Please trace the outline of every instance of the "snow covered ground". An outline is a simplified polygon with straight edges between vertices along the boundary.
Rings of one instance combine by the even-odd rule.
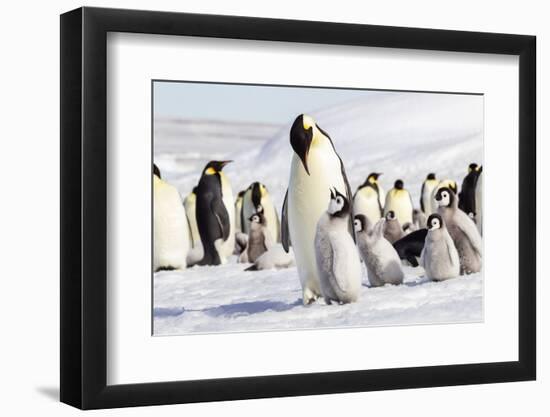
[[[170,335],[200,332],[229,332],[352,326],[420,324],[482,321],[482,273],[458,278],[441,283],[427,282],[421,268],[405,267],[406,283],[397,287],[370,288],[365,274],[360,302],[343,306],[327,306],[321,301],[309,307],[302,306],[300,284],[295,268],[277,271],[244,272],[245,266],[232,259],[228,264],[215,267],[194,267],[182,272],[162,272],[154,274],[154,334]],[[343,161],[353,190],[373,171],[382,172],[381,183],[387,192],[397,178],[402,178],[415,203],[419,201],[421,185],[428,172],[435,172],[440,179],[451,178],[460,184],[470,162],[483,163],[483,96],[381,92],[321,110],[304,108],[331,137]],[[155,122],[154,158],[165,179],[177,187],[184,198],[196,184],[203,167],[210,159],[234,159],[224,170],[232,183],[234,194],[254,181],[260,181],[266,185],[279,212],[287,186],[292,152],[288,135],[292,119],[285,124],[235,123],[208,121],[187,121],[157,118]]]

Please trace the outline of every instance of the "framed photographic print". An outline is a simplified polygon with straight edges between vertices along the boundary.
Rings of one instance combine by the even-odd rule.
[[[536,376],[536,252],[535,37],[529,36],[128,10],[82,8],[61,15],[61,401],[85,409],[531,380]]]

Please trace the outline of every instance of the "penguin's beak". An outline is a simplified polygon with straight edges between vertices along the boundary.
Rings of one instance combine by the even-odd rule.
[[[232,160],[226,160],[224,161],[220,161],[220,165],[219,163],[220,169],[218,170],[221,170],[228,164],[234,161]]]

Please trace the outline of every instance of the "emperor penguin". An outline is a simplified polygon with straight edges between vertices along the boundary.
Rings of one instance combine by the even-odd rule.
[[[232,161],[209,161],[203,170],[196,192],[196,215],[198,228],[204,252],[200,265],[218,265],[227,261],[227,257],[233,253],[235,242],[234,202],[230,183],[222,170],[225,165]]]
[[[359,256],[354,240],[349,232],[349,219],[352,214],[350,200],[336,189],[331,189],[328,208],[318,221],[314,242],[316,262],[320,281],[321,292],[326,304],[330,304],[334,301],[341,304],[354,302],[358,300],[361,286],[361,268]]]
[[[399,285],[403,282],[404,275],[399,256],[395,249],[391,244],[383,235],[385,218],[380,219],[370,231],[368,227],[368,220],[366,216],[359,214],[354,217],[354,221],[358,248],[362,258],[366,266],[370,286],[377,287],[387,284]]]
[[[371,173],[362,185],[358,187],[353,199],[354,214],[361,214],[367,217],[372,225],[376,223],[382,216],[385,195],[381,186],[378,182],[378,179],[381,173]]]
[[[192,191],[186,196],[183,203],[185,208],[186,213],[189,224],[190,234],[191,235],[192,247],[196,247],[196,246],[201,244],[196,217],[196,195],[197,187],[194,187]]]
[[[435,281],[440,281],[450,279],[458,276],[460,272],[460,266],[459,255],[442,217],[439,214],[435,213],[429,216],[427,224],[428,230],[425,240],[424,247],[421,254],[421,263],[428,278]]]
[[[387,193],[384,208],[384,216],[390,211],[394,212],[401,225],[408,223],[412,223],[413,206],[411,197],[408,191],[404,188],[404,184],[402,180],[399,179],[394,182],[394,188]]]
[[[245,193],[246,190],[242,190],[238,192],[237,197],[235,201],[235,228],[237,233],[239,232],[243,232],[242,221],[242,209],[243,197]]]
[[[422,250],[424,246],[427,231],[426,227],[421,229],[417,230],[410,233],[393,243],[393,245],[399,255],[400,259],[405,260],[414,267],[418,267],[419,265],[417,258],[420,258]]]
[[[483,233],[483,200],[482,196],[483,188],[483,173],[481,167],[479,171],[479,176],[476,184],[475,197],[476,210],[475,217],[476,224],[481,236]]]
[[[458,192],[458,187],[456,181],[455,181],[451,179],[444,179],[446,180],[439,181],[439,182],[436,187],[432,190],[431,205],[431,213],[437,213],[439,205],[435,198],[437,191],[441,188],[446,187],[453,191],[456,195]]]
[[[239,260],[241,262],[247,262],[254,263],[258,258],[272,247],[274,243],[270,232],[267,226],[265,217],[262,211],[254,214],[247,220],[250,222],[249,228],[247,245],[245,251],[243,251]]]
[[[428,227],[427,226],[427,217],[424,213],[424,212],[418,209],[414,209],[413,212],[413,224],[415,225],[416,229],[416,230],[420,229]]]
[[[467,214],[475,218],[475,214],[477,213],[476,202],[476,187],[480,172],[481,169],[482,168],[475,163],[471,163],[468,168],[468,172],[463,181],[461,185],[461,189],[458,195],[459,198],[458,207]]]
[[[477,228],[474,222],[468,215],[458,208],[458,199],[455,193],[447,187],[443,187],[438,190],[435,198],[439,205],[438,213],[442,218],[458,252],[460,264],[460,274],[467,274],[479,272],[481,268],[482,244],[481,237]]]
[[[436,173],[429,173],[424,181],[422,185],[421,191],[420,204],[422,212],[428,217],[432,212],[432,192],[437,186],[439,182],[436,178]]]
[[[391,209],[386,215],[385,218],[386,221],[383,224],[383,233],[385,238],[392,244],[406,235],[399,221],[399,220]]]
[[[267,227],[271,234],[272,238],[276,241],[280,241],[280,224],[278,216],[270,195],[265,185],[254,181],[244,193],[242,203],[242,219],[248,219],[256,212],[262,211]],[[243,233],[247,234],[251,223],[247,221],[241,221]]]
[[[178,190],[173,186],[161,179],[160,169],[154,164],[153,173],[153,235],[154,239],[153,244],[154,248],[153,253],[153,271],[168,270],[178,270],[185,269],[187,265],[186,260],[187,253],[190,247],[189,228],[185,210]]]
[[[342,191],[347,200],[351,202],[351,191],[343,163],[336,150],[329,135],[318,126],[313,118],[307,115],[300,115],[295,120],[290,131],[290,143],[294,151],[291,162],[289,183],[282,210],[281,233],[283,248],[288,252],[291,241],[294,250],[295,258],[303,293],[303,303],[308,304],[316,300],[321,294],[319,275],[317,269],[314,242],[318,221],[325,212],[328,205],[331,200],[328,190],[336,188]],[[353,222],[352,218],[348,216],[348,232],[354,240]]]

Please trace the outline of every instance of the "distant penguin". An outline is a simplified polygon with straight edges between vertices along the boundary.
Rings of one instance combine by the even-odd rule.
[[[452,238],[459,255],[460,265],[460,274],[469,274],[481,271],[482,242],[480,235],[473,220],[468,215],[458,208],[458,199],[455,193],[447,187],[443,187],[438,190],[435,198],[439,205],[438,213],[442,218],[449,233]]]
[[[413,210],[413,206],[411,197],[408,191],[404,188],[404,184],[402,180],[399,179],[394,182],[394,188],[387,193],[384,208],[384,216],[390,211],[394,212],[401,225],[413,222],[412,216]]]
[[[439,182],[436,178],[435,173],[429,173],[424,181],[422,185],[421,192],[420,203],[422,212],[428,217],[432,212],[432,195],[433,191],[437,186]]]
[[[420,229],[428,227],[427,226],[427,217],[422,211],[418,209],[414,209],[413,212],[413,223],[416,227],[416,230]]]
[[[459,256],[457,250],[441,216],[435,213],[429,216],[428,221],[428,232],[425,240],[425,244],[421,256],[421,263],[425,271],[428,278],[435,281],[440,281],[456,277],[460,274],[460,265]]]
[[[186,260],[187,253],[190,247],[189,227],[186,215],[179,192],[176,188],[161,179],[158,167],[154,164],[153,173],[153,244],[154,248],[153,252],[153,267],[154,271],[167,270],[178,270],[185,269],[187,265]]]
[[[438,208],[439,206],[435,198],[437,191],[441,188],[446,187],[450,189],[456,194],[458,193],[458,187],[456,181],[450,179],[446,179],[439,182],[432,192],[431,203],[431,213],[436,213],[438,212]]]
[[[265,218],[262,212],[254,213],[248,220],[250,224],[249,227],[248,239],[246,248],[241,255],[240,262],[245,262],[254,263],[258,258],[272,247],[274,243],[270,232],[267,227]]]
[[[471,163],[468,168],[468,172],[463,180],[460,193],[458,194],[459,198],[458,207],[467,214],[473,216],[475,219],[475,214],[477,213],[475,196],[476,198],[476,187],[481,168],[475,163]]]
[[[382,217],[385,194],[381,186],[378,181],[379,176],[383,174],[380,173],[370,173],[362,185],[358,187],[353,199],[353,208],[356,215],[361,214],[367,217],[372,225],[375,223]]]
[[[482,196],[483,190],[483,176],[482,167],[480,167],[478,180],[476,184],[475,199],[476,208],[475,219],[476,224],[481,236],[483,234],[483,200]]]
[[[403,237],[397,241],[393,243],[393,245],[399,255],[400,259],[405,260],[410,263],[414,267],[420,266],[419,265],[417,258],[420,258],[422,250],[424,246],[427,229],[423,228],[415,231]]]
[[[269,230],[274,241],[280,241],[280,224],[278,216],[270,195],[265,185],[258,182],[254,182],[248,188],[243,196],[242,207],[242,218],[248,220],[255,212],[260,212],[260,206],[265,219],[267,227]],[[248,221],[244,221],[242,224],[242,229],[244,233],[248,233],[250,224]]]
[[[347,199],[351,202],[351,192],[342,161],[337,153],[330,137],[317,125],[312,117],[305,115],[300,115],[295,119],[290,132],[290,143],[294,151],[291,163],[289,183],[283,206],[281,224],[281,236],[284,249],[288,252],[291,241],[293,248],[303,293],[303,303],[308,304],[316,300],[321,294],[319,275],[317,269],[314,242],[318,220],[323,216],[330,201],[329,189],[335,188],[342,191]],[[349,215],[348,233],[354,239],[353,222]]]
[[[242,220],[242,209],[243,197],[245,193],[246,190],[241,190],[237,195],[237,197],[235,201],[235,228],[237,233],[240,232],[245,232],[243,231]]]
[[[321,293],[327,305],[333,302],[339,303],[349,303],[358,301],[361,284],[361,268],[359,256],[353,239],[349,233],[348,227],[351,214],[351,208],[349,200],[335,188],[330,190],[330,200],[327,211],[321,217],[318,222],[314,243],[317,267],[320,280]]]
[[[368,218],[361,214],[355,216],[355,228],[357,240],[357,245],[362,258],[367,268],[368,277],[370,285],[374,287],[382,286],[386,284],[392,284],[397,285],[402,283],[404,276],[399,256],[395,249],[388,240],[384,238],[383,233],[385,219],[379,220],[372,229],[368,228]]]
[[[391,210],[386,214],[385,219],[386,220],[383,224],[384,229],[383,233],[385,238],[391,243],[393,243],[398,240],[402,238],[405,234],[400,223],[398,218],[396,217],[394,212]]]
[[[203,170],[196,192],[196,215],[198,228],[204,252],[203,258],[198,264],[203,265],[218,265],[226,262],[228,256],[232,254],[235,245],[234,220],[234,203],[230,184],[222,170],[225,165],[232,161],[210,161]]]

